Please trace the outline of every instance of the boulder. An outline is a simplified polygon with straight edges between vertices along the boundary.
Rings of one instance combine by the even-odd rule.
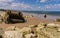
[[[40,27],[38,27],[36,28],[36,32],[39,33],[44,29],[44,26]]]
[[[37,29],[36,29],[38,37],[36,38],[54,38],[53,34],[49,32],[47,32],[47,30],[45,28],[41,27],[37,27]]]
[[[39,23],[38,26],[39,27],[47,25],[46,23]]]
[[[58,28],[57,31],[60,32],[60,28]]]
[[[36,38],[48,38],[44,36],[42,36],[44,35],[37,34],[38,37]]]
[[[0,38],[2,38],[4,33],[4,28],[0,27]]]
[[[23,27],[25,28],[20,29],[20,32],[24,34],[28,34],[31,33],[31,28],[27,27]]]
[[[35,34],[29,33],[31,34],[27,34],[26,33],[25,38],[34,38],[35,36]]]
[[[18,31],[5,31],[3,35],[3,38],[23,38],[23,34]]]
[[[60,27],[60,24],[50,23],[46,25],[48,26],[47,27],[57,28]]]

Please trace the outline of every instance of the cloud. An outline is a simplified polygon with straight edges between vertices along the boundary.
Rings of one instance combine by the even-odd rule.
[[[12,3],[11,6],[13,8],[18,8],[19,9],[20,8],[22,10],[30,10],[33,11],[31,10],[37,11],[42,9],[41,6],[32,6],[27,4],[21,3]]]
[[[51,4],[49,5],[45,5],[43,8],[42,6],[43,10],[60,10],[60,4]]]
[[[47,9],[51,8],[51,6],[49,5],[45,5],[46,10]]]
[[[40,2],[44,2],[43,3],[47,1],[48,0],[40,0]]]
[[[36,0],[36,2],[44,3],[48,1],[49,0]]]
[[[39,6],[38,8],[40,9],[42,7]]]
[[[13,3],[12,2],[11,7],[20,7],[26,9],[32,9],[32,6],[22,3]]]
[[[49,0],[52,2],[56,2],[54,3],[59,2],[60,2],[60,0]]]
[[[53,5],[46,5],[46,9],[47,7],[52,8],[60,8],[60,4],[55,4]]]
[[[0,2],[11,2],[15,0],[13,0],[0,0]]]
[[[22,3],[24,2],[20,3],[12,2],[12,0],[7,0],[9,1],[5,0],[7,1],[3,0],[1,3],[1,0],[0,1],[0,9],[8,9],[19,10],[33,10],[33,7],[27,4]],[[10,4],[8,3],[11,2]]]
[[[51,3],[46,5],[46,4],[42,6],[37,4],[38,5],[33,5],[22,2],[17,2],[19,3],[13,2],[15,0],[0,0],[0,8],[4,9],[8,9],[19,10],[60,10],[60,4],[53,4]],[[43,2],[44,3],[48,1],[49,0],[38,0],[39,2]],[[51,1],[52,1],[53,0],[51,0]],[[12,3],[9,3],[10,2]]]

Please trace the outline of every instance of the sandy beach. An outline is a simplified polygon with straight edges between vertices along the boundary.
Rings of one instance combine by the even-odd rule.
[[[0,0],[0,38],[60,38],[60,0]]]
[[[43,16],[43,14],[39,15],[35,14],[34,15],[29,13],[23,13],[24,17],[26,20],[26,22],[25,23],[21,23],[11,24],[3,24],[5,23],[1,24],[0,23],[0,27],[5,28],[9,27],[10,26],[15,26],[20,28],[25,27],[31,25],[37,25],[41,22],[46,23],[59,23],[60,25],[60,22],[54,22],[54,18],[55,20],[56,18],[57,17],[53,16],[49,15],[51,16],[47,15],[49,16],[45,19]],[[32,15],[33,15],[33,16],[32,17]]]
[[[31,25],[35,25],[39,23],[40,21],[41,20],[37,17],[30,17],[29,14],[24,16],[26,20],[26,22],[25,23],[21,23],[11,24],[3,24],[5,23],[1,24],[0,23],[0,27],[6,28],[10,26],[16,26],[20,28]],[[25,17],[26,16],[28,17]]]
[[[60,22],[56,22],[54,21],[56,18],[60,18],[60,17],[57,16],[54,16],[54,15],[47,15],[47,18],[44,18],[44,14],[31,14],[31,13],[23,13],[23,16],[25,18],[26,22],[25,23],[5,24],[5,23],[0,24],[0,36],[2,34],[1,38],[3,36],[3,37],[7,37],[10,38],[10,37],[16,37],[16,38],[19,37],[19,38],[24,37],[24,38],[60,38]],[[4,33],[5,35],[3,35]],[[16,34],[16,36],[14,36]],[[11,34],[12,36],[10,36]],[[8,34],[10,34],[8,35]],[[21,35],[21,34],[23,34]],[[25,35],[23,36],[23,35]],[[15,29],[15,30],[14,30]],[[20,33],[20,34],[19,33]],[[9,37],[10,36],[10,37]]]

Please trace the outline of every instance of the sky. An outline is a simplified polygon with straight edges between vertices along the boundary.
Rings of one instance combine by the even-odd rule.
[[[60,0],[0,0],[0,9],[10,9],[15,10],[28,11],[60,11]]]

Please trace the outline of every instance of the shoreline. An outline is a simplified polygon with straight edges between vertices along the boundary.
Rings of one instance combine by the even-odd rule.
[[[58,37],[57,35],[59,34],[60,35],[60,26],[59,25],[60,25],[60,23],[59,24],[56,24],[57,22],[56,23],[55,22],[52,22],[51,18],[50,20],[49,19],[46,19],[44,20],[42,17],[43,17],[43,15],[41,15],[42,17],[38,17],[39,15],[37,15],[35,16],[35,13],[33,17],[32,14],[27,14],[27,13],[23,14],[23,17],[25,15],[25,17],[24,17],[28,21],[24,23],[16,23],[16,24],[0,24],[0,30],[1,30],[1,27],[3,29],[4,32],[3,32],[3,34],[1,35],[6,34],[5,36],[7,36],[9,33],[10,35],[13,34],[14,35],[16,33],[18,38],[18,34],[20,34],[21,33],[22,35],[19,36],[19,37],[22,36],[22,37],[27,37],[28,38],[32,37],[32,38],[40,38],[41,37],[43,38],[44,35],[44,38],[46,37],[46,38],[49,37],[49,38],[52,37],[52,38],[55,38],[55,36],[57,36]],[[48,37],[47,35],[49,35]],[[26,16],[28,16],[26,17]],[[53,34],[51,35],[51,34]],[[54,36],[54,35],[56,35]],[[13,33],[12,33],[13,32]],[[6,33],[7,33],[7,34]],[[11,34],[10,34],[11,33]],[[24,35],[24,36],[23,36]],[[13,36],[12,36],[13,37]],[[15,36],[14,37],[15,37]],[[36,36],[37,36],[37,37]],[[52,37],[53,36],[53,37]],[[59,37],[60,37],[60,36]]]
[[[53,15],[49,15],[48,13],[47,18],[44,18],[44,14],[39,14],[29,13],[23,12],[24,14],[31,15],[38,18],[38,20],[39,18],[41,22],[53,23],[58,23],[59,25],[60,22],[55,22],[55,19],[60,19],[60,16]]]
[[[28,21],[24,23],[16,23],[16,24],[0,24],[0,27],[2,27],[2,28],[6,28],[11,26],[15,26],[20,28],[22,28],[30,25],[38,25],[41,21],[42,23],[57,23],[60,24],[60,22],[54,22],[54,20],[50,19],[47,18],[47,19],[44,19],[42,18],[44,16],[40,17],[39,15],[34,14],[33,17],[31,16],[32,14],[28,13],[23,14],[23,17],[24,15],[29,17],[25,17],[26,20]],[[26,15],[25,15],[26,14]],[[35,15],[36,15],[36,16]]]
[[[27,13],[23,12],[23,14],[29,15],[36,16],[41,19],[44,19],[44,14],[39,14],[31,13]],[[53,20],[59,18],[60,20],[60,16],[53,15],[49,14],[45,14],[47,15],[47,19],[46,17],[47,21],[49,19]]]

